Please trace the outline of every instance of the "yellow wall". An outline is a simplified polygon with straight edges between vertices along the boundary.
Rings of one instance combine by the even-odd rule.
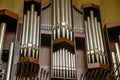
[[[100,6],[101,17],[103,25],[106,23],[120,22],[120,14],[119,16],[120,12],[120,8],[119,10],[120,6],[120,0],[73,0],[73,4],[79,9],[81,9],[81,5],[84,4],[92,3],[96,4]],[[19,21],[21,21],[21,17],[23,12],[23,4],[24,0],[0,0],[0,9],[9,9],[9,10],[14,12],[18,14],[19,16]],[[42,5],[43,5],[47,4],[50,0],[42,0]]]
[[[84,4],[93,3],[100,6],[101,17],[102,21],[102,23],[103,27],[105,23],[111,23],[120,22],[120,14],[119,16],[120,12],[120,0],[73,0],[73,4],[76,5],[77,8],[80,9],[81,9],[81,5]]]

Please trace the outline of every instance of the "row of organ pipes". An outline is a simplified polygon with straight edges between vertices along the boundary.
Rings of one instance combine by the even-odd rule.
[[[52,23],[53,29],[53,41],[57,39],[64,38],[65,38],[71,41],[74,41],[73,30],[74,29],[72,23],[73,23],[72,20],[72,7],[71,0],[52,0],[53,6],[52,5],[53,11],[52,9],[53,13],[53,25]],[[67,48],[63,47],[61,48],[60,48],[56,50],[53,51],[52,56],[52,76],[54,77],[69,78],[77,78],[76,73],[76,62],[75,51],[69,51]],[[53,48],[55,48],[54,46],[53,44]],[[55,45],[57,45],[56,43]]]
[[[74,32],[77,33],[81,34],[84,33],[83,22],[83,16],[81,12],[79,11],[74,7],[73,8],[73,14],[74,18],[73,16],[73,21],[74,25],[73,23],[74,28]]]
[[[42,8],[41,19],[42,17],[41,22],[41,30],[47,31],[51,31],[52,27],[51,29],[51,21],[52,21],[51,17],[52,9],[51,11],[52,8],[50,3],[49,6],[48,6],[44,8]]]
[[[54,39],[59,39],[60,37],[64,37],[71,40],[72,42],[73,40],[73,32],[72,21],[72,17],[71,8],[72,8],[71,4],[71,0],[53,0],[53,39],[56,40]]]
[[[29,57],[27,58],[31,59],[29,58],[36,59],[38,62],[39,60],[39,44],[40,38],[39,40],[40,36],[40,17],[38,12],[36,11],[35,10],[35,5],[33,4],[31,4],[31,10],[27,10],[27,13],[23,15],[23,19],[22,26],[23,27],[22,32],[21,41],[20,52],[19,57],[20,61],[19,59],[17,70],[17,76],[18,74],[17,78],[18,80],[25,79],[35,79],[37,75],[37,73],[39,70],[39,62],[35,63],[36,62],[28,62],[32,60],[29,60],[26,62],[24,62],[24,58]],[[23,57],[23,60],[20,59],[22,59]]]
[[[52,53],[52,57],[53,61],[52,59],[53,73],[52,71],[53,74],[52,75],[56,77],[60,77],[71,78],[76,78],[76,64],[75,60],[76,62],[75,58],[75,54],[71,53],[71,52],[64,48],[59,50],[58,50]]]
[[[112,61],[113,65],[113,73],[114,71],[113,75],[118,78],[116,79],[119,80],[120,78],[120,49],[119,44],[120,43],[116,42],[114,43],[115,49],[114,53],[113,50],[111,54],[112,54],[112,59],[113,63]],[[120,40],[120,39],[119,38],[119,40]]]
[[[98,21],[98,18],[94,16],[94,11],[92,10],[90,10],[90,16],[87,16],[87,20],[85,20],[84,25],[85,25],[85,29],[86,41],[86,47],[88,58],[88,63],[94,63],[98,62],[99,63],[107,64],[105,53],[105,49],[104,40],[102,32],[101,25],[100,21]]]

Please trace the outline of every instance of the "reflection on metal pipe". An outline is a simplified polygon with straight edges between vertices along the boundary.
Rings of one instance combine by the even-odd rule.
[[[8,64],[6,74],[6,80],[10,80],[11,71],[12,63],[13,56],[14,48],[14,43],[12,41],[10,44],[10,49],[9,53]]]

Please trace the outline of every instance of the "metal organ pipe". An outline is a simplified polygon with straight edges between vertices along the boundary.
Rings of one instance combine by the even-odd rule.
[[[90,49],[90,45],[88,32],[88,25],[86,20],[85,23],[85,33],[86,39],[85,37],[87,46],[86,49],[87,47],[86,51],[87,50],[88,59],[88,63],[91,63],[91,58]]]
[[[30,45],[27,45],[31,47],[32,46],[33,38],[32,39],[33,31],[33,23],[34,11],[34,5],[31,5],[31,9],[30,20],[30,30],[29,41]]]
[[[117,68],[117,64],[118,66],[116,58],[116,53],[114,52],[112,52],[112,58],[114,70],[114,72]],[[119,71],[118,70],[115,72],[115,76],[118,76],[119,75]],[[118,80],[119,80],[119,79],[118,78]]]
[[[119,44],[117,43],[115,43],[115,48],[118,58],[118,63],[120,63],[120,51]]]
[[[0,38],[1,36],[0,41],[0,67],[1,69],[2,60],[2,56],[3,48],[3,44],[5,35],[6,27],[6,23],[1,23],[0,26]]]
[[[14,42],[10,43],[10,49],[9,53],[8,64],[6,74],[6,79],[4,80],[10,80],[11,71],[12,63],[13,56],[14,48],[14,43],[12,43]]]
[[[84,22],[84,24],[86,28],[85,27],[86,31],[85,29],[86,39],[87,50],[86,48],[87,51],[88,57],[88,63],[100,62],[101,63],[106,64],[105,50],[104,47],[104,41],[103,37],[100,23],[97,19],[97,17],[94,17],[94,13],[93,10],[90,10],[90,16],[91,17],[87,16],[87,21]]]

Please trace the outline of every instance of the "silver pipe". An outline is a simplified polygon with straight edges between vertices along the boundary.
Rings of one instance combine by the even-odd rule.
[[[55,60],[54,61],[55,65],[54,63],[55,67],[54,65],[55,71],[55,75],[54,75],[56,78],[57,70],[57,52],[55,52],[54,58]]]
[[[36,42],[36,46],[39,47],[40,34],[40,16],[38,16],[37,19],[37,32],[36,36],[37,34],[36,39],[37,37]]]
[[[71,7],[72,9],[71,4],[71,0],[68,0],[68,8],[69,18],[68,16],[69,20],[68,18],[69,26],[72,27],[72,14],[71,9],[72,11]]]
[[[92,33],[90,21],[90,17],[87,17],[88,25],[88,31],[90,44],[90,52],[92,57],[92,61],[94,64],[95,60],[94,54],[93,43]]]
[[[26,15],[24,15],[23,20],[23,25],[22,38],[21,45],[24,45],[25,43],[25,39],[26,33],[25,35],[26,29],[26,23],[27,19],[26,21]]]
[[[27,11],[27,17],[26,21],[27,19],[26,23],[26,27],[25,36],[26,34],[25,39],[25,44],[29,43],[28,42],[29,36],[28,38],[29,34],[29,28],[30,24],[29,26],[30,22],[30,11]]]
[[[10,44],[9,56],[8,60],[8,64],[6,74],[6,79],[4,80],[10,80],[11,71],[12,67],[12,62],[14,49],[14,43],[12,41]]]
[[[52,71],[52,76],[55,76],[55,53],[53,51],[52,56],[52,65],[53,63],[52,67],[53,73]]]
[[[75,79],[77,75],[76,72],[76,61],[75,54],[73,54],[73,68],[74,72],[73,75],[74,73],[74,77]]]
[[[59,66],[60,73],[59,77],[62,77],[62,67],[63,61],[62,52],[63,54],[62,49],[60,49],[59,58],[59,64],[60,68]]]
[[[65,22],[65,7],[66,3],[65,5],[65,0],[60,0],[61,4],[61,21],[64,22]]]
[[[60,13],[60,0],[56,0],[56,5],[57,3],[56,8],[57,8],[56,10],[57,12],[56,11],[57,15],[57,24],[60,25],[60,16],[61,18]]]
[[[117,65],[116,54],[115,52],[112,52],[112,57],[114,69],[114,72],[117,68]],[[119,74],[118,69],[115,73],[116,76],[120,75]],[[118,78],[118,80],[119,80],[119,79]]]
[[[69,61],[68,63],[69,60],[68,55],[68,51],[67,48],[65,53],[66,61],[65,59],[66,67],[65,65],[66,69],[66,77],[68,77],[69,73],[68,75],[69,65]]]
[[[56,25],[56,4],[57,0],[53,0],[53,8],[52,6],[53,10],[53,25]]]
[[[98,30],[97,17],[94,18],[95,22],[95,27],[96,31],[95,29],[96,33],[97,41],[98,50],[101,51],[100,39],[99,35],[100,37]]]
[[[98,50],[96,39],[96,35],[95,31],[96,33],[95,29],[94,18],[94,13],[92,9],[90,12],[91,25],[92,31],[92,33],[93,37],[92,35],[93,39],[94,43],[93,44],[95,49],[95,53],[97,48]]]
[[[34,11],[34,15],[33,24],[33,46],[36,46],[36,43],[37,39],[36,41],[37,36],[36,38],[37,32],[36,34],[37,30],[37,11]]]
[[[97,42],[98,50],[99,54],[97,54],[97,57],[98,61],[100,57],[100,62],[103,63],[103,61],[101,53],[101,49],[100,40],[99,29],[98,28],[97,17],[95,17],[94,20],[95,20],[95,24],[96,34]]]
[[[66,22],[66,36],[68,40],[69,38],[69,21],[68,23],[69,19],[69,15],[68,8],[69,10],[68,5],[68,0],[65,0],[65,16],[66,20],[65,18]]]
[[[1,23],[0,26],[0,38],[1,36],[0,41],[0,68],[1,70],[2,58],[3,46],[4,39],[5,35],[6,27],[6,23]]]
[[[29,43],[32,43],[33,41],[32,34],[33,36],[33,24],[34,12],[34,5],[32,3],[31,7],[31,11],[30,18],[30,30],[29,39]]]
[[[86,43],[87,47],[86,46],[87,50],[86,48],[87,52],[88,58],[88,63],[91,63],[91,59],[90,55],[91,57],[90,52],[90,45],[89,38],[88,29],[88,25],[86,20],[85,23],[85,34],[86,38],[84,39],[86,39]]]
[[[117,60],[118,58],[118,63],[120,63],[120,52],[119,43],[115,43],[115,49],[118,57]]]
[[[69,70],[69,75],[68,75],[70,79],[71,77],[71,56],[69,51],[68,53],[68,64],[69,68],[68,66]]]
[[[74,75],[74,64],[73,55],[74,54],[70,53],[71,61],[71,75],[72,79]]]
[[[57,54],[57,60],[56,58],[57,62],[56,65],[57,63],[57,77],[60,77],[59,71],[60,69],[60,56],[59,58],[60,54],[60,51],[58,49]]]
[[[98,22],[98,31],[100,40],[100,44],[99,44],[101,47],[101,52],[102,52],[100,56],[101,63],[102,63],[106,64],[105,53],[103,40],[101,27],[100,24],[100,22]]]
[[[65,49],[63,48],[62,56],[63,60],[62,61],[63,73],[63,77],[65,77],[65,68],[66,70],[65,65]]]

